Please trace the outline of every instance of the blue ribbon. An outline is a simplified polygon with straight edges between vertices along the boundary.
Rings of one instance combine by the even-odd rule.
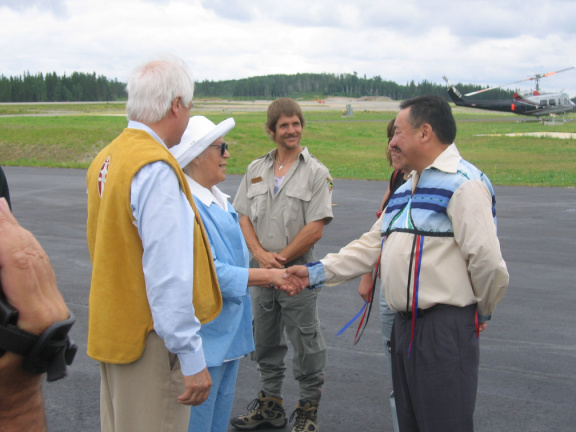
[[[370,301],[366,301],[359,312],[337,333],[337,337],[338,336],[341,334],[361,315],[369,302]]]

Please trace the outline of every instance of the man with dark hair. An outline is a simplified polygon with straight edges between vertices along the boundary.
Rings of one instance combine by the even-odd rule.
[[[247,245],[253,256],[250,267],[269,268],[281,268],[313,261],[313,246],[322,237],[323,227],[332,220],[331,196],[332,180],[329,171],[300,144],[304,121],[301,107],[293,99],[281,98],[271,103],[268,109],[267,132],[276,145],[275,149],[250,164],[237,192],[233,205],[241,215],[240,223]],[[321,333],[316,304],[319,291],[310,290],[301,297],[291,297],[282,292],[252,285],[251,292],[253,309],[255,348],[254,356],[260,372],[262,389],[247,414],[232,419],[231,424],[239,430],[251,430],[263,427],[283,427],[286,423],[282,394],[282,386],[286,367],[284,361],[287,350],[284,330],[294,347],[294,375],[300,386],[300,399],[297,405],[294,432],[318,430],[317,411],[323,385],[326,356],[326,345]]]
[[[454,143],[456,127],[449,105],[440,97],[424,96],[402,102],[394,127],[394,136],[389,144],[394,164],[411,173],[411,178],[394,193],[384,213],[369,232],[340,250],[339,254],[329,254],[321,261],[287,269],[287,273],[304,278],[303,285],[332,285],[347,281],[370,271],[381,252],[380,273],[387,303],[396,313],[391,339],[393,382],[400,432],[473,432],[473,416],[476,398],[479,360],[479,335],[508,286],[509,278],[496,233],[495,197],[491,183],[483,173],[461,157]]]
[[[446,144],[450,144],[454,142],[456,135],[456,124],[450,106],[441,98],[424,96],[422,97],[414,98],[403,101],[400,105],[401,110],[411,108],[410,112],[409,121],[413,129],[417,129],[425,123],[430,124],[437,136],[440,142]]]

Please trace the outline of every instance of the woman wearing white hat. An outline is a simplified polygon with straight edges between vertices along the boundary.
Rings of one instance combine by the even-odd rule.
[[[249,253],[238,222],[238,216],[231,204],[227,202],[227,197],[215,185],[225,180],[227,160],[230,156],[227,145],[223,138],[235,125],[234,118],[229,118],[216,125],[204,116],[192,116],[180,144],[170,149],[185,173],[196,204],[209,238],[223,300],[222,311],[216,319],[203,325],[199,333],[202,338],[206,363],[213,382],[209,398],[201,405],[191,408],[189,431],[200,432],[226,432],[233,402],[239,359],[254,350],[251,303],[248,285],[287,285],[287,280],[283,279],[284,269],[249,269]]]

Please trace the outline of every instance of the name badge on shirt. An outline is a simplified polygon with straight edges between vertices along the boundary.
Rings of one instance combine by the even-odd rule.
[[[263,180],[261,176],[257,177],[251,179],[251,183],[254,184],[262,181]]]

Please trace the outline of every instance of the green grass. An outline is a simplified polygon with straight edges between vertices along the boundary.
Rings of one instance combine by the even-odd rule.
[[[64,102],[62,103],[6,103],[0,104],[0,116],[8,115],[41,114],[87,114],[91,113],[100,114],[119,114],[124,115],[126,102],[105,102],[83,103],[72,103]]]
[[[36,166],[86,168],[97,152],[117,136],[126,125],[123,103],[106,104],[12,104],[0,105],[0,120],[0,164]],[[518,185],[572,187],[576,186],[576,140],[532,137],[477,136],[481,134],[499,134],[525,132],[559,132],[576,133],[576,121],[543,125],[537,122],[517,123],[522,117],[469,110],[455,110],[458,128],[456,143],[463,157],[476,165],[488,175],[495,185]],[[305,111],[306,122],[303,144],[328,167],[335,178],[388,180],[391,170],[386,161],[384,137],[387,123],[397,113],[355,110],[353,118],[343,118],[340,111]],[[195,102],[194,115],[205,115],[216,123],[230,116],[235,118],[236,126],[226,137],[231,153],[227,172],[242,175],[248,163],[275,147],[264,132],[265,112],[239,112],[233,104],[224,112],[213,107],[215,101]],[[19,114],[46,114],[32,117]]]
[[[109,116],[64,116],[32,117],[8,117],[0,118],[0,163],[4,165],[35,166],[63,167],[74,168],[86,168],[97,153],[102,148],[117,136],[126,125],[125,117]]]

